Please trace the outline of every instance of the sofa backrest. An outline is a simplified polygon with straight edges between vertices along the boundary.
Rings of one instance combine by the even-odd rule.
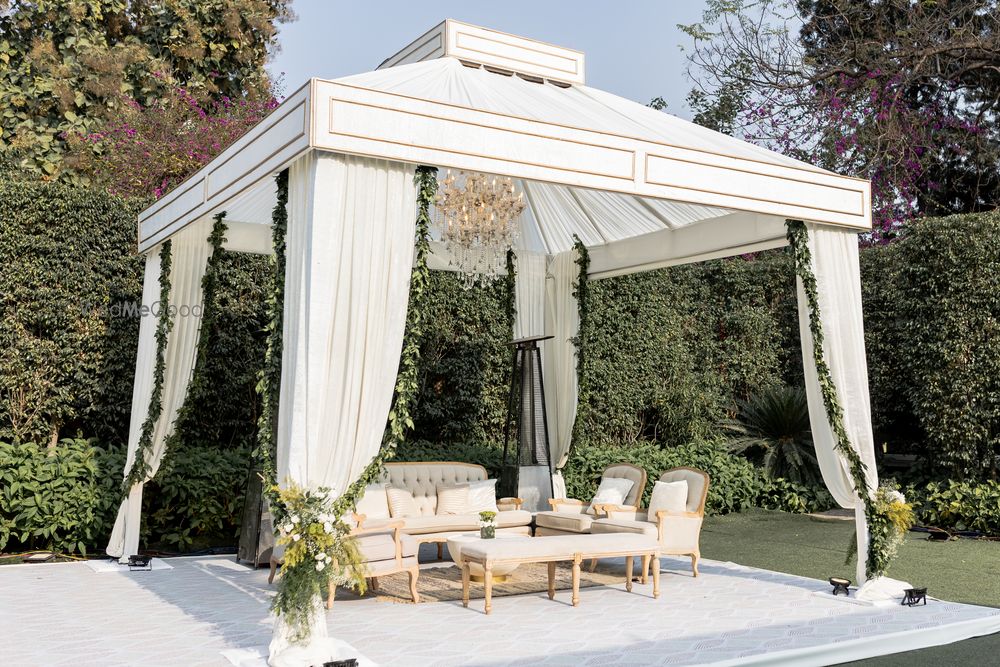
[[[704,514],[705,505],[710,479],[708,474],[698,469],[687,467],[678,467],[665,471],[660,477],[660,481],[667,482],[688,481],[687,511]]]
[[[448,486],[486,480],[488,476],[486,469],[480,465],[458,462],[392,462],[385,465],[384,480],[387,486],[406,489],[412,493],[422,515],[434,515],[437,510],[437,486]]]

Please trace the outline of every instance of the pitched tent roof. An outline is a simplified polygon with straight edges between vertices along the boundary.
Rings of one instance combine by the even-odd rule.
[[[784,218],[802,219],[865,230],[870,227],[870,187],[867,181],[840,176],[583,84],[583,54],[447,20],[388,61],[390,67],[331,81],[311,79],[254,129],[193,176],[140,215],[140,249],[148,249],[192,221],[225,208],[231,223],[230,245],[238,249],[267,251],[267,236],[258,229],[239,229],[238,223],[268,223],[275,196],[270,176],[309,150],[318,149],[517,177],[530,205],[522,223],[522,246],[549,256],[569,250],[576,235],[591,249],[593,273],[605,275],[729,254],[784,244]],[[576,82],[548,78],[552,71]]]

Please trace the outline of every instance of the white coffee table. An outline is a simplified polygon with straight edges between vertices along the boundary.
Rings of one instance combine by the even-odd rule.
[[[457,564],[461,564],[461,550],[464,545],[477,544],[488,540],[483,540],[478,532],[469,532],[455,535],[448,538],[447,543],[450,558]],[[492,569],[494,583],[501,583],[507,581],[511,572],[517,569],[519,563],[510,563],[497,566]],[[470,576],[473,581],[482,583],[484,579],[484,568],[478,564],[470,564]],[[534,539],[529,536],[509,533],[502,533],[498,532],[493,539],[502,540],[510,540],[514,539],[527,540]]]

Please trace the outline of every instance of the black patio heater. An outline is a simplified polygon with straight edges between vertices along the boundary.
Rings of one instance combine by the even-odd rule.
[[[550,453],[541,358],[538,342],[552,338],[552,336],[536,336],[514,340],[511,344],[513,348],[511,382],[504,436],[503,465],[498,485],[498,497],[520,497],[525,501],[523,508],[530,511],[546,510],[553,493],[550,460]]]

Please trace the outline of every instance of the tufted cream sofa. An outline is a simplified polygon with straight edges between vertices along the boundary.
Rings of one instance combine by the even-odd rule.
[[[355,508],[357,515],[364,515],[366,528],[377,521],[402,520],[403,532],[412,536],[420,543],[438,542],[438,556],[442,556],[442,545],[453,534],[479,530],[479,513],[452,515],[436,515],[438,486],[447,486],[485,480],[489,477],[485,468],[479,465],[457,462],[392,462],[385,465],[382,484],[370,486]],[[520,509],[521,501],[516,498],[500,498],[497,503],[499,512],[496,518],[498,531],[530,535],[531,513]],[[386,486],[406,489],[412,493],[421,514],[413,517],[391,517],[385,491]]]

